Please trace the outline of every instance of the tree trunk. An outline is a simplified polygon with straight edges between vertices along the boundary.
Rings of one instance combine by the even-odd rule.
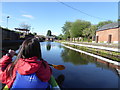
[[[90,36],[88,36],[88,42],[90,42]]]

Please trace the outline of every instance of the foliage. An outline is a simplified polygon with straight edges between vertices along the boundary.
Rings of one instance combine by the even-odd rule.
[[[61,33],[57,38],[58,40],[62,40],[63,39],[63,35]]]
[[[90,27],[83,30],[83,36],[88,37],[88,41],[90,41],[90,38],[95,36],[95,33],[97,29],[97,26],[95,25],[91,25]]]
[[[69,22],[67,20],[62,28],[62,31],[64,35],[63,37],[66,38],[64,39],[70,38],[70,31],[72,23],[73,22]]]
[[[28,35],[33,35],[34,36],[32,33],[28,33]]]
[[[47,32],[47,36],[51,36],[52,34],[51,30],[48,30]]]
[[[104,25],[111,23],[112,23],[114,22],[110,20],[106,21],[99,22],[97,25],[91,25],[91,22],[82,20],[77,19],[79,20],[77,20],[74,22],[68,22],[67,20],[62,28],[63,35],[62,36],[61,35],[62,39],[66,40],[68,38],[75,38],[80,37],[87,38],[88,41],[90,41],[91,37],[93,41],[95,34],[96,30]]]
[[[99,28],[107,24],[112,23],[114,22],[110,20],[106,21],[103,21],[98,23],[97,27]]]
[[[87,21],[80,20],[76,20],[72,25],[70,32],[71,37],[82,37],[83,36],[82,33],[83,35],[83,30],[86,28],[90,27],[91,23]]]
[[[37,35],[36,31],[35,33],[34,31],[33,35]]]

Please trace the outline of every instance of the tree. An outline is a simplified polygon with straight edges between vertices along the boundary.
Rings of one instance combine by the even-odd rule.
[[[63,39],[63,35],[61,33],[57,38],[59,39],[57,40],[62,40]]]
[[[98,23],[97,27],[99,28],[107,24],[112,23],[114,22],[110,20],[106,21],[103,21]]]
[[[81,20],[76,20],[72,25],[70,32],[71,36],[74,37],[82,37],[82,34],[84,29],[89,27],[91,24],[90,22]]]
[[[26,23],[22,23],[19,25],[21,29],[25,29],[30,30],[31,28],[31,26]]]
[[[36,31],[35,33],[34,31],[33,35],[37,35]]]
[[[67,22],[67,20],[62,28],[62,31],[64,35],[64,37],[63,35],[64,39],[70,38],[71,36],[70,35],[70,31],[72,23],[73,22]]]
[[[47,32],[47,36],[52,36],[52,34],[51,30],[48,30]]]
[[[95,25],[91,25],[90,27],[83,30],[83,36],[87,37],[88,38],[88,42],[89,42],[91,37],[93,38],[95,35],[96,29],[97,31],[97,26]]]

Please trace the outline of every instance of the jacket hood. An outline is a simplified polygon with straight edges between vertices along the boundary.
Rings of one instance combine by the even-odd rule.
[[[42,61],[38,61],[38,58],[34,56],[34,57],[24,59],[20,58],[16,66],[18,67],[16,67],[18,72],[22,75],[26,75],[34,73],[37,71],[42,63]]]

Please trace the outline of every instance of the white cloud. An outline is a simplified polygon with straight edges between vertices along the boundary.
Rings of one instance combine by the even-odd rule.
[[[31,15],[21,15],[24,17],[31,18],[29,19],[33,19],[35,18]]]

